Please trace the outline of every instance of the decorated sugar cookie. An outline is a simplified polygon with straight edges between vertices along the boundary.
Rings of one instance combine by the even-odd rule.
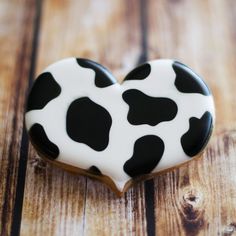
[[[159,171],[173,167],[200,155],[205,147],[211,135],[215,118],[213,97],[208,87],[197,74],[184,64],[173,60],[158,60],[150,61],[137,67],[126,76],[122,84],[118,83],[112,74],[106,68],[88,59],[69,58],[57,62],[46,68],[43,73],[38,76],[29,94],[25,119],[27,128],[31,142],[41,157],[67,170],[94,177],[104,182],[120,195],[136,180],[149,178],[155,175]]]

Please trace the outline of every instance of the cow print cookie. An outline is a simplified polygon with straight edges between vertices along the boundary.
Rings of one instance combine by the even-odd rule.
[[[136,180],[150,178],[158,172],[178,165],[200,155],[205,147],[211,135],[215,118],[213,97],[208,87],[197,74],[184,64],[173,60],[154,60],[139,66],[130,72],[125,78],[122,84],[118,83],[112,74],[104,67],[90,60],[75,58],[69,58],[57,62],[49,66],[35,81],[29,94],[25,117],[26,125],[31,142],[41,157],[66,169],[97,178],[105,182],[120,195]]]

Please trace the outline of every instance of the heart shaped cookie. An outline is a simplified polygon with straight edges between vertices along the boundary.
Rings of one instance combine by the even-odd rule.
[[[43,73],[38,76],[29,94],[25,117],[26,125],[31,142],[41,157],[67,170],[94,177],[104,182],[120,195],[136,180],[149,178],[159,171],[173,167],[189,160],[193,157],[199,156],[206,145],[212,132],[215,117],[213,98],[209,89],[199,76],[188,67],[179,62],[171,60],[158,60],[150,61],[137,67],[126,76],[122,84],[118,83],[111,73],[104,67],[90,60],[75,58],[69,58],[57,62],[47,67]]]

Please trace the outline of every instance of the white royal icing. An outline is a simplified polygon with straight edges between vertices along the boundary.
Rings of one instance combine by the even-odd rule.
[[[151,172],[156,172],[176,165],[191,159],[183,151],[180,140],[182,135],[188,131],[189,127],[189,118],[194,117],[200,119],[206,111],[210,112],[214,122],[215,117],[214,106],[212,95],[205,96],[199,93],[184,93],[177,90],[174,83],[176,75],[172,67],[173,60],[156,60],[148,62],[151,67],[151,71],[147,78],[140,80],[130,80],[124,81],[121,85],[118,83],[102,88],[95,86],[94,80],[95,76],[95,71],[91,69],[82,67],[77,63],[75,58],[68,58],[55,63],[46,68],[44,72],[50,72],[61,88],[61,92],[59,96],[51,100],[41,109],[28,111],[25,116],[26,126],[28,131],[36,123],[42,125],[47,135],[48,139],[58,147],[60,151],[57,161],[77,167],[87,169],[92,166],[96,166],[103,174],[108,176],[112,179],[119,190],[122,191],[125,185],[131,178],[123,169],[124,163],[133,156],[134,142],[141,137],[147,135],[155,135],[159,137],[163,140],[165,147],[163,155],[159,163]],[[109,144],[103,151],[97,151],[93,149],[86,144],[73,141],[68,135],[66,129],[66,116],[68,108],[72,102],[81,97],[87,97],[107,110],[112,118],[112,122],[109,134]],[[130,124],[127,118],[129,107],[122,97],[123,92],[131,89],[136,89],[149,96],[154,97],[164,97],[172,99],[177,105],[178,109],[175,118],[169,121],[165,121],[153,126],[147,124],[135,125]]]

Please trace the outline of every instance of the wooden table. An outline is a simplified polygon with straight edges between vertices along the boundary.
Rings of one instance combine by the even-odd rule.
[[[0,69],[1,73],[0,88],[0,235],[71,235],[175,235],[236,235],[236,130],[236,40],[236,0],[147,0],[99,0],[95,1],[69,0],[0,0]],[[214,136],[203,158],[189,163],[172,171],[160,175],[153,180],[138,184],[127,192],[123,198],[118,198],[102,184],[80,176],[74,176],[40,161],[32,147],[28,142],[27,134],[23,128],[24,107],[28,90],[37,74],[47,65],[59,59],[72,56],[91,58],[105,65],[121,80],[128,71],[141,61],[157,58],[175,58],[187,64],[205,78],[215,97],[217,121]]]

